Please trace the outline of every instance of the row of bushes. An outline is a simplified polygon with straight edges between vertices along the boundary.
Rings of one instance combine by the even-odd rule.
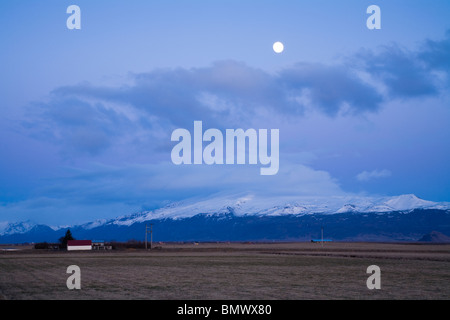
[[[114,241],[105,243],[106,246],[112,246],[112,249],[118,249],[116,250],[127,249],[145,249],[145,241],[130,240],[126,242],[118,242]],[[35,249],[46,250],[60,250],[67,249],[65,248],[67,247],[60,243],[52,243],[43,242],[39,243],[36,243],[34,246]],[[147,247],[150,248],[150,242],[148,242]]]
[[[34,244],[34,249],[39,249],[54,250],[58,250],[63,249],[63,248],[62,244],[58,243],[54,243],[40,242],[42,243],[38,243]]]

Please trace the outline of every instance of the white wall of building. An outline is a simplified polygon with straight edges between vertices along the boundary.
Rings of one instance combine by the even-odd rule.
[[[79,246],[68,246],[67,249],[68,251],[81,250],[92,250],[92,246],[90,245],[83,245]]]

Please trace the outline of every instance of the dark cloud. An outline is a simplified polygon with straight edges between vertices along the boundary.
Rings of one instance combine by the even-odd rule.
[[[280,79],[289,91],[299,93],[305,88],[310,90],[310,95],[312,105],[330,116],[335,116],[346,105],[351,113],[356,114],[358,113],[375,111],[379,108],[382,101],[382,97],[374,88],[363,82],[348,69],[341,66],[328,66],[320,64],[314,64],[300,63],[292,68],[286,69],[280,73]]]
[[[429,40],[426,41],[424,46],[417,56],[430,68],[450,72],[450,30],[447,30],[446,35],[444,39],[439,41]]]
[[[61,95],[98,99],[108,102],[130,105],[150,116],[156,117],[176,127],[191,125],[193,120],[203,120],[218,128],[227,125],[238,125],[248,122],[247,120],[255,116],[261,108],[268,109],[274,112],[283,112],[295,110],[295,106],[287,99],[284,91],[277,78],[263,71],[235,61],[220,61],[210,67],[187,69],[160,69],[150,72],[133,75],[134,84],[117,88],[96,87],[86,84],[60,88],[54,91]]]
[[[336,115],[345,104],[354,113],[377,111],[382,100],[376,89],[363,82],[343,66],[331,66],[303,63],[281,71],[277,74],[271,74],[235,61],[220,61],[209,67],[188,69],[162,69],[134,75],[132,85],[114,88],[98,87],[87,84],[58,88],[53,92],[61,96],[100,100],[106,104],[113,103],[131,106],[151,117],[155,117],[167,125],[175,127],[185,127],[195,120],[202,120],[217,128],[247,124],[262,114],[275,114],[289,117],[302,115],[304,105],[297,98],[302,95],[302,90],[306,89],[310,90],[311,105],[319,110],[331,116]]]
[[[445,85],[445,80],[436,76],[435,71],[441,71],[447,79],[447,86],[448,88],[450,67],[450,30],[448,30],[444,39],[437,41],[427,39],[420,48],[413,51],[402,48],[395,44],[383,47],[379,51],[363,50],[348,59],[349,64],[357,66],[385,85],[388,91],[388,98],[413,98],[423,96],[430,96],[439,94],[443,84]]]
[[[365,51],[361,52],[355,56],[364,66],[364,70],[372,76],[380,81],[387,87],[389,96],[393,98],[401,97],[402,98],[409,98],[436,94],[437,90],[433,80],[433,77],[423,63],[416,57],[417,53],[407,51],[395,45],[385,47],[379,52]]]
[[[23,121],[24,126],[28,129],[32,136],[36,137],[41,140],[49,141],[63,146],[64,152],[71,152],[94,155],[99,153],[111,146],[123,133],[128,131],[133,128],[131,121],[126,117],[111,108],[106,107],[103,103],[93,102],[86,101],[73,95],[66,95],[59,91],[55,91],[52,96],[50,102],[34,104],[28,109],[33,109],[32,116]]]

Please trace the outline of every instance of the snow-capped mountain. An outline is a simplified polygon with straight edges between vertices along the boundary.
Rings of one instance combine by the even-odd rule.
[[[274,197],[264,197],[253,194],[222,195],[205,199],[191,199],[171,204],[155,210],[139,212],[107,220],[103,219],[69,227],[76,237],[115,240],[140,239],[146,223],[157,224],[161,240],[250,240],[273,239],[271,240],[304,239],[313,235],[322,225],[326,225],[336,239],[367,239],[388,241],[392,240],[420,238],[424,234],[435,230],[445,233],[450,233],[450,203],[434,202],[421,199],[412,194],[390,197],[337,196],[331,197],[296,197],[292,196]],[[4,224],[0,232],[0,242],[25,241],[55,241],[62,236],[67,228],[52,228],[41,225],[36,225],[28,221],[23,223]]]
[[[34,227],[37,225],[29,220],[26,221],[21,222],[5,223],[0,223],[0,235],[8,235],[20,233],[25,233],[29,231]]]
[[[325,197],[259,197],[254,195],[224,196],[199,201],[191,200],[171,204],[165,207],[154,210],[137,213],[102,222],[106,224],[129,225],[150,220],[190,218],[198,214],[222,214],[231,213],[236,216],[247,216],[251,215],[262,216],[300,215],[315,214],[335,214],[347,212],[353,212],[368,213],[372,212],[383,213],[398,211],[405,211],[417,209],[450,209],[450,204],[434,202],[421,199],[412,194],[393,197],[384,197],[376,198],[356,196],[352,197],[345,196]]]

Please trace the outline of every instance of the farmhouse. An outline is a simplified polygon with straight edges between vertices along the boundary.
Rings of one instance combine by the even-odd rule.
[[[92,250],[92,241],[90,240],[68,240],[67,245],[67,249],[68,251],[81,250]]]

